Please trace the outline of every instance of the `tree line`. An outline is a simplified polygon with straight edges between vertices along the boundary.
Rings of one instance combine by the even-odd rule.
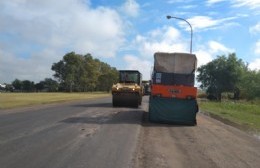
[[[204,89],[207,94],[209,99],[213,99],[221,101],[222,95],[224,93],[233,93],[231,98],[237,100],[242,98],[250,100],[260,98],[260,71],[252,70],[248,69],[248,64],[237,58],[235,53],[232,53],[227,56],[223,55],[218,57],[212,61],[198,68],[198,72],[197,81],[200,82],[200,88]]]
[[[91,54],[82,55],[71,52],[64,55],[63,59],[53,64],[51,68],[54,72],[54,76],[55,80],[51,78],[47,78],[37,83],[27,80],[23,80],[15,79],[12,84],[6,85],[6,90],[11,91],[34,92],[42,91],[51,92],[61,91],[70,92],[108,91],[110,91],[112,84],[118,82],[118,73],[117,69],[97,59],[93,58]],[[199,83],[201,88],[206,91],[206,93],[209,99],[221,100],[223,93],[232,93],[232,99],[246,99],[250,100],[260,98],[260,71],[256,71],[248,69],[248,64],[237,58],[235,53],[231,53],[231,54],[219,56],[210,62],[198,68],[197,80]]]
[[[45,78],[45,79],[41,81],[38,83],[34,83],[33,81],[27,80],[23,80],[15,79],[12,83],[11,85],[7,85],[7,86],[6,90],[20,92],[39,92],[43,91],[50,92],[54,92],[58,91],[59,87],[59,86],[58,82],[50,78]]]
[[[118,79],[118,72],[116,68],[112,67],[108,64],[103,62],[98,59],[93,58],[91,54],[82,55],[71,52],[64,55],[62,60],[58,62],[53,64],[51,68],[54,72],[54,76],[55,80],[51,78],[47,78],[43,80],[38,83],[34,83],[33,81],[15,79],[11,84],[7,84],[5,90],[9,91],[32,92],[38,92],[42,91],[51,92],[61,91],[70,92],[78,92],[101,91],[105,91],[109,92],[113,83],[115,83]]]

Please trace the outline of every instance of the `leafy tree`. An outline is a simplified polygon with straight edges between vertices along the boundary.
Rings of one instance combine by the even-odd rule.
[[[239,87],[241,91],[241,95],[245,98],[251,100],[256,98],[260,98],[260,71],[254,71],[247,70],[244,74]]]
[[[21,91],[22,87],[22,81],[18,80],[20,79],[15,79],[12,83],[13,87],[14,85],[15,90]]]
[[[50,92],[54,92],[58,91],[59,86],[58,82],[50,78],[45,78],[45,80],[43,81],[38,82],[40,83],[35,84],[35,87],[37,91],[44,91],[42,90]]]
[[[94,59],[91,54],[82,55],[76,54],[73,52],[65,54],[62,60],[52,65],[52,70],[55,71],[54,77],[58,79],[60,85],[63,90],[72,92],[73,91],[84,91],[109,90],[111,87],[115,78],[115,73],[117,73],[116,69],[111,67],[107,64],[97,59]]]
[[[44,82],[42,81],[38,82],[40,83],[35,84],[35,88],[37,92],[40,91],[42,91],[44,88]]]
[[[79,59],[78,55],[77,55],[73,52],[67,54],[62,58],[64,59],[58,62],[59,63],[54,63],[52,66],[52,70],[55,71],[54,77],[56,77],[64,88],[66,90],[72,92],[72,91],[75,81],[77,70],[79,66],[79,62],[81,62],[77,59]]]
[[[14,90],[14,89],[13,85],[9,84],[6,84],[5,91],[9,92],[13,92]]]
[[[245,63],[240,59],[237,59],[235,53],[233,53],[228,55],[228,57],[224,56],[218,56],[217,59],[216,59],[209,63],[198,68],[199,75],[197,76],[197,80],[201,83],[200,87],[204,89],[206,89],[207,94],[212,96],[221,101],[221,93],[226,92],[233,92],[234,94],[234,98],[238,100],[240,91],[239,84],[241,82],[243,73],[246,69],[247,67]]]
[[[85,72],[82,77],[81,80],[81,87],[84,88],[85,91],[94,91],[96,88],[98,80],[98,77],[100,74],[99,70],[100,66],[100,61],[97,59],[92,59],[94,58],[90,55],[92,54],[87,54],[83,56],[83,67],[82,71]]]
[[[54,92],[58,91],[59,84],[58,83],[58,82],[50,78],[45,78],[44,82],[43,80],[44,84],[44,88],[46,88],[48,92]]]
[[[34,82],[28,80],[24,80],[23,82],[22,80],[22,90],[26,92],[30,92],[34,91]]]
[[[58,79],[60,83],[64,82],[65,74],[65,64],[63,60],[59,61],[58,63],[54,63],[51,68],[54,72],[55,70],[55,74],[53,76]]]
[[[102,74],[99,76],[98,81],[98,87],[97,85],[98,90],[102,91],[106,91],[109,92],[113,83],[117,83],[115,82],[118,81],[118,72],[115,68],[111,68],[108,64],[102,64],[101,69],[102,70],[100,70]]]

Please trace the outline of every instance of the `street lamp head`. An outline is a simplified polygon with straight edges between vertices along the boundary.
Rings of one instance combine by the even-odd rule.
[[[191,31],[191,35],[190,48],[190,53],[192,53],[192,35],[193,33],[191,24],[186,20],[185,19],[173,16],[168,16],[170,15],[166,16],[167,19],[171,19],[172,18],[184,21],[190,26]]]

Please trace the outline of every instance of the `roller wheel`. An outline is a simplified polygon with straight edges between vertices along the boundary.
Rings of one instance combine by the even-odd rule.
[[[138,108],[139,104],[139,99],[135,99],[133,102],[133,106],[136,108]]]
[[[115,107],[119,106],[118,102],[113,96],[112,105],[113,103],[113,107]]]
[[[140,96],[138,104],[141,105],[142,103],[142,96]]]

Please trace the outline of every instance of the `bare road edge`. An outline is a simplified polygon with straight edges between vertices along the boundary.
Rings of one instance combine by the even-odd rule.
[[[229,125],[243,131],[244,132],[253,136],[260,140],[260,131],[258,130],[251,130],[253,129],[249,127],[249,126],[241,124],[236,123],[220,116],[209,112],[207,111],[200,111],[201,114],[208,116],[221,122],[227,125]]]

